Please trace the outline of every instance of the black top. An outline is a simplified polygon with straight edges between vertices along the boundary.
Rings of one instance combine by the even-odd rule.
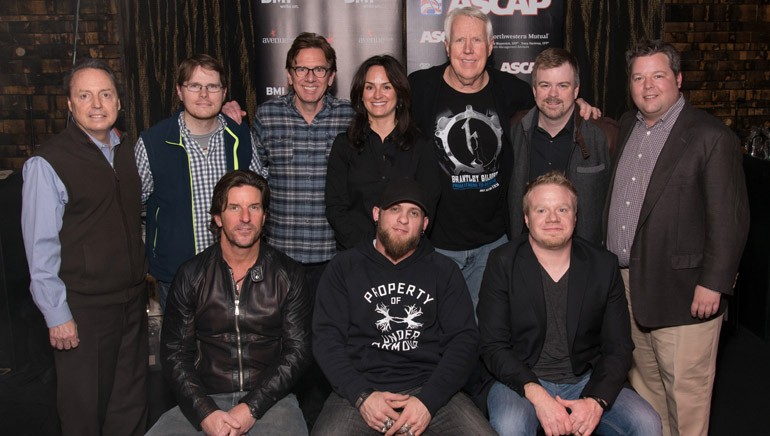
[[[496,240],[508,232],[509,224],[506,205],[506,196],[513,162],[509,134],[510,119],[515,112],[530,108],[534,102],[530,86],[514,76],[494,69],[488,69],[489,82],[481,91],[471,94],[458,93],[446,84],[442,76],[448,63],[425,70],[416,71],[408,76],[413,94],[412,115],[424,136],[432,139],[443,169],[440,180],[442,193],[430,238],[435,247],[454,251],[472,249]],[[456,101],[463,103],[457,109]]]
[[[566,301],[566,334],[572,372],[577,376],[591,369],[591,375],[580,395],[596,396],[612,404],[626,381],[631,364],[633,344],[631,340],[628,306],[615,255],[576,236],[572,243]],[[481,343],[481,354],[486,367],[497,380],[523,396],[525,385],[530,382],[538,383],[538,376],[531,370],[540,357],[547,333],[546,308],[539,263],[525,234],[491,251],[485,271],[477,308]]]
[[[260,241],[258,258],[243,280],[240,292],[237,296],[231,269],[222,256],[221,245],[217,242],[180,266],[172,285],[162,326],[160,355],[164,375],[174,393],[182,413],[197,429],[206,417],[218,408],[210,394],[240,392],[239,403],[247,403],[253,415],[258,420],[277,402],[288,394],[311,362],[310,324],[312,313],[312,295],[304,289],[304,274],[299,264],[264,241]]]
[[[569,162],[570,156],[574,147],[574,122],[571,116],[569,121],[560,132],[553,137],[546,131],[536,124],[533,126],[532,139],[532,148],[530,160],[530,165],[529,182],[535,179],[539,176],[554,170],[566,172]]]
[[[540,270],[546,311],[546,325],[545,340],[538,360],[532,369],[538,378],[555,383],[576,383],[580,378],[573,374],[570,360],[566,326],[567,316],[566,308],[569,270],[558,281],[554,281],[540,264]]]
[[[465,384],[478,361],[478,332],[467,287],[458,266],[450,259],[436,252],[427,239],[423,238],[413,255],[394,264],[374,248],[372,241],[363,241],[351,249],[337,254],[327,267],[319,283],[313,321],[313,351],[318,363],[336,392],[354,405],[359,395],[367,389],[395,392],[421,386],[421,391],[416,395],[433,416]]]
[[[422,187],[428,201],[429,215],[432,219],[438,197],[438,168],[435,161],[435,156],[427,140],[420,138],[406,150],[398,147],[391,139],[390,134],[383,142],[378,134],[368,129],[367,141],[362,149],[355,149],[345,133],[339,134],[333,143],[328,162],[325,196],[327,219],[334,230],[338,250],[350,249],[361,240],[372,237],[374,233],[372,210],[388,181],[404,177],[414,178]]]

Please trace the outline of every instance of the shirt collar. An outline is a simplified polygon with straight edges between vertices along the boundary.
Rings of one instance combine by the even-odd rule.
[[[184,115],[185,111],[183,110],[179,112],[178,121],[180,128],[186,136],[192,136],[191,132],[187,127],[185,122]],[[222,130],[226,127],[226,122],[222,114],[217,115],[218,126],[210,133],[214,134]]]
[[[114,128],[110,130],[109,139],[109,143],[104,143],[98,140],[93,136],[85,130],[81,129],[98,148],[102,149],[106,149],[110,150],[120,144],[120,136],[117,131],[118,130]]]
[[[684,106],[685,101],[682,93],[680,92],[677,100],[667,112],[662,116],[650,127],[647,129],[657,128],[661,128],[666,131],[670,131]],[[640,122],[646,127],[646,120],[640,110],[636,115],[638,122]]]
[[[573,135],[575,123],[574,118],[577,111],[577,106],[573,107],[573,111],[570,115],[567,122],[563,128],[554,136],[554,138],[562,134],[562,132],[567,133],[571,138]],[[539,117],[540,111],[536,108],[535,116],[534,121],[534,129],[546,133],[550,138],[550,134],[546,130],[539,126]]]

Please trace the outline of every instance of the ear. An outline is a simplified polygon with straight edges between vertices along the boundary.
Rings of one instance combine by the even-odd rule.
[[[220,215],[214,215],[214,220],[216,224],[219,228],[222,228],[223,224]]]
[[[330,87],[331,87],[336,76],[336,72],[331,72],[327,78],[327,86]]]
[[[528,229],[529,227],[529,222],[527,214],[525,213],[524,217],[525,225],[526,225]]]
[[[180,85],[176,85],[176,89],[178,97],[180,101],[183,101],[183,93],[182,88]]]
[[[492,38],[489,44],[488,49],[487,57],[491,56],[494,46],[494,39]]]
[[[68,110],[71,112],[72,112],[72,103],[70,98],[68,96],[67,101]]]
[[[289,69],[286,70],[287,75],[287,79],[288,85],[289,87],[293,86],[292,78],[291,73]]]
[[[373,220],[376,221],[374,222],[379,221],[380,215],[380,208],[376,206],[374,206],[372,212]]]
[[[579,94],[579,89],[580,89],[579,85],[575,87],[574,91],[573,100],[576,100]]]
[[[682,79],[682,75],[680,71],[677,76],[677,86],[680,90],[681,89]]]
[[[227,88],[223,88],[222,93],[222,101],[225,101],[225,98],[227,94]]]
[[[450,48],[449,44],[450,44],[447,38],[445,38],[444,41],[445,51],[448,57],[449,57]]]
[[[424,218],[422,229],[423,233],[426,230],[429,222],[429,219],[426,215]]]

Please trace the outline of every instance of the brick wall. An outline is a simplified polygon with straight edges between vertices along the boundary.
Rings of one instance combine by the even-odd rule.
[[[770,6],[766,0],[668,0],[665,4],[663,34],[664,40],[673,44],[682,54],[683,90],[690,102],[720,118],[728,125],[736,129],[742,137],[750,126],[764,125],[770,127],[770,23]],[[736,107],[738,121],[736,125]]]
[[[44,0],[0,0],[0,61],[3,66],[0,70],[0,169],[19,168],[32,149],[31,145],[39,144],[65,127],[67,112],[66,98],[62,91],[62,79],[72,66],[76,1]],[[123,84],[120,18],[118,14],[118,0],[81,0],[77,58],[96,57],[105,59],[116,72],[119,82]]]

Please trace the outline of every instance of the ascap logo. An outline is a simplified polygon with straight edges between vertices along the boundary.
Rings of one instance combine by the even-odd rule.
[[[421,15],[441,15],[443,7],[442,0],[420,0],[420,11]]]
[[[444,41],[445,37],[443,31],[423,31],[420,41],[420,43],[440,43]]]
[[[280,87],[267,87],[266,90],[266,95],[269,96],[278,96],[285,95],[287,92],[285,87],[284,87],[278,86]]]
[[[462,0],[452,0],[448,10],[451,10],[467,6],[474,6],[479,8],[485,13],[492,13],[499,16],[510,16],[517,12],[523,15],[538,15],[538,10],[548,8],[551,4],[551,0]],[[504,7],[500,5],[502,3],[506,5]]]
[[[501,66],[500,70],[512,74],[531,74],[535,62],[503,62]]]

